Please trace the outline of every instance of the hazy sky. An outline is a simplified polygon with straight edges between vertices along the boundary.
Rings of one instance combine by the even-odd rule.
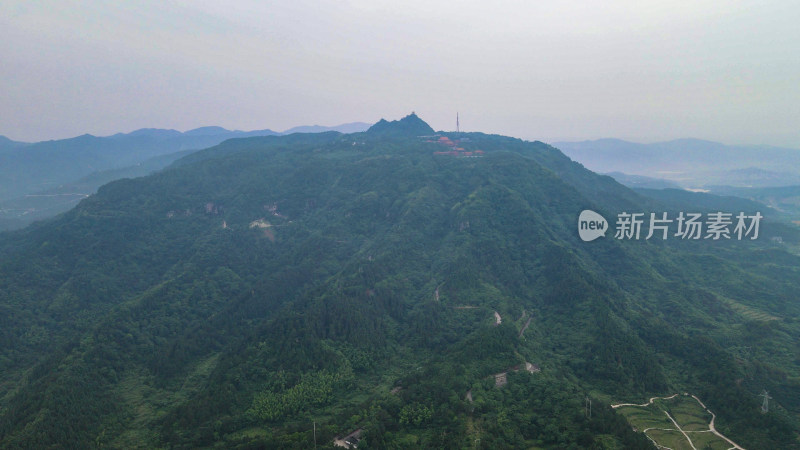
[[[719,1],[563,1],[553,0],[436,2],[431,0],[277,1],[4,1],[0,5],[0,134],[25,142],[87,134],[104,135],[146,127],[188,129],[209,124],[244,130],[267,128],[281,130],[292,126],[397,119],[414,110],[436,129],[454,130],[456,110],[460,113],[462,128],[548,141],[616,137],[645,142],[685,137],[703,138],[729,143],[759,143],[800,148],[800,4],[797,0]]]

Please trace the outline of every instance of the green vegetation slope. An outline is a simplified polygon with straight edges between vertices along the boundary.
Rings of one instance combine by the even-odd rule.
[[[415,129],[382,130],[378,132],[279,136],[231,140],[183,158],[168,169],[146,177],[109,183],[62,217],[0,236],[0,447],[227,448],[310,448],[331,447],[334,438],[362,428],[360,448],[649,448],[650,442],[608,406],[613,401],[638,401],[650,394],[695,393],[717,414],[717,428],[747,448],[796,448],[800,405],[797,306],[798,258],[766,240],[748,242],[617,241],[611,238],[582,243],[576,233],[578,212],[588,207],[610,218],[623,209],[646,212],[663,206],[604,177],[593,174],[545,144],[477,133],[448,134],[467,150],[484,150],[484,158],[459,158],[435,154],[442,146],[417,137]],[[771,413],[759,414],[762,388],[773,394]],[[588,398],[594,406],[590,417],[584,409]]]

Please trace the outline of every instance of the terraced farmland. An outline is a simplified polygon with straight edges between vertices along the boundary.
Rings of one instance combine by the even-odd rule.
[[[714,430],[714,416],[697,397],[686,394],[668,397],[653,397],[650,402],[639,405],[631,404],[617,404],[612,406],[620,412],[637,431],[642,432],[660,448],[696,450],[710,447],[715,450],[738,449],[742,448]]]

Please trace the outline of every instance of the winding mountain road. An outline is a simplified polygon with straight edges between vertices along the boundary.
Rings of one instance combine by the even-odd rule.
[[[732,449],[740,450],[744,450],[743,448],[722,434],[717,431],[714,424],[715,423],[716,415],[706,407],[702,401],[695,395],[691,395],[700,405],[705,411],[711,414],[712,418],[709,424],[710,431],[719,437],[727,442],[732,445]]]
[[[654,397],[650,398],[649,402],[642,404],[623,403],[619,404],[612,405],[610,406],[614,409],[625,406],[632,406],[645,407],[651,405],[657,399],[671,399],[679,395],[679,394],[676,393],[671,396],[667,397]]]

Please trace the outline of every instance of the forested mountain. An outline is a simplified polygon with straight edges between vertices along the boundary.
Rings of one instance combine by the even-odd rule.
[[[430,126],[419,118],[413,111],[410,115],[398,120],[390,122],[382,119],[367,130],[370,134],[375,135],[402,136],[418,136],[431,135],[435,132]]]
[[[86,178],[99,180],[110,175],[131,176],[144,175],[164,167],[179,157],[186,151],[200,149],[215,145],[242,132],[232,132],[216,127],[207,127],[182,133],[174,130],[146,129],[105,137],[85,135],[69,139],[48,141],[14,146],[6,150],[0,150],[0,230],[19,228],[35,220],[51,216],[67,210],[79,199],[95,192],[101,184],[86,183]],[[262,130],[254,135],[267,135],[276,133],[269,130]],[[143,168],[150,169],[142,173]]]
[[[93,172],[130,166],[153,157],[189,149],[200,149],[215,145],[228,137],[223,134],[205,134],[179,133],[172,130],[141,130],[130,134],[105,137],[97,137],[88,134],[69,139],[40,142],[19,147],[0,153],[0,199],[4,200],[58,186],[59,184],[76,180]]]
[[[790,242],[778,244],[769,238],[788,229],[764,219],[759,240],[617,240],[611,231],[594,242],[581,242],[576,223],[581,210],[591,209],[610,219],[622,212],[674,211],[677,205],[638,194],[607,177],[594,174],[546,144],[481,133],[434,133],[414,114],[396,122],[381,121],[366,132],[302,134],[233,139],[186,156],[156,174],[108,183],[67,213],[21,230],[0,234],[0,448],[205,448],[332,448],[334,440],[360,429],[360,448],[652,448],[652,443],[609,406],[613,401],[643,402],[650,396],[690,392],[716,413],[716,427],[746,448],[797,448],[800,387],[799,259]],[[766,388],[773,398],[769,413],[761,414],[759,394]]]
[[[150,158],[133,165],[120,168],[97,171],[76,180],[63,183],[55,187],[0,202],[0,231],[19,229],[37,220],[45,219],[66,211],[73,207],[81,200],[96,192],[99,187],[107,183],[118,179],[139,177],[151,174],[167,166],[176,160],[195,150],[185,150]]]
[[[231,138],[237,138],[308,132],[341,131],[348,132],[364,131],[370,125],[356,122],[332,127],[314,126],[293,128],[280,133],[268,129],[249,131],[228,130],[217,126],[202,127],[184,132],[168,129],[147,128],[106,137],[85,135],[74,138],[29,144],[12,141],[0,135],[0,231],[19,228],[36,220],[53,216],[69,209],[80,199],[94,193],[101,184],[121,178],[146,175],[162,168],[190,151],[210,147]]]

